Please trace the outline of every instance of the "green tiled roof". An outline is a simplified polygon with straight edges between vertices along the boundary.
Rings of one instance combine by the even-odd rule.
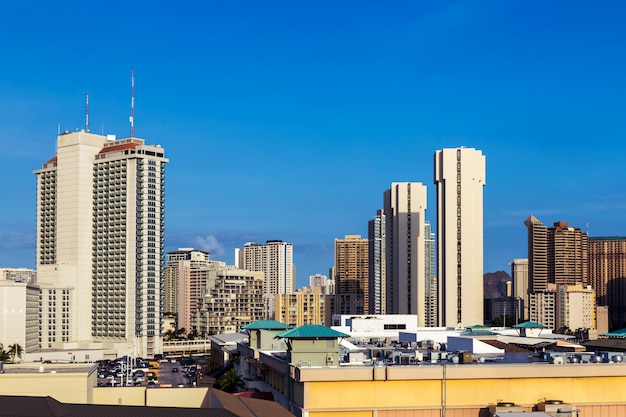
[[[247,324],[249,325],[242,326],[242,329],[247,330],[283,330],[292,329],[292,326],[285,324],[275,320],[261,320],[253,323]]]
[[[544,328],[544,326],[538,323],[530,321],[528,321],[512,326],[515,328],[540,328],[540,329]]]
[[[476,325],[467,326],[464,328],[471,330],[479,330],[490,329],[490,327],[488,326],[478,324],[474,324]]]
[[[325,326],[317,324],[312,324],[310,325],[304,325],[297,328],[280,333],[275,336],[278,338],[304,339],[323,338],[330,338],[349,337],[349,335],[344,333],[339,332]]]
[[[622,329],[606,333],[600,335],[600,336],[609,337],[619,337],[626,338],[626,328],[625,328],[623,329]]]

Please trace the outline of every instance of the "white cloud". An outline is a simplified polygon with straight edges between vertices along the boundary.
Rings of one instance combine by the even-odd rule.
[[[196,237],[196,242],[198,246],[198,249],[208,252],[212,255],[212,258],[218,258],[224,255],[225,253],[224,249],[215,236],[209,235],[205,237],[199,237],[201,236]]]

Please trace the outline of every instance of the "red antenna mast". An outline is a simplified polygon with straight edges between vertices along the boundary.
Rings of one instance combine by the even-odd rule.
[[[134,103],[135,93],[134,72],[134,67],[132,67],[131,70],[131,115],[129,119],[131,127],[131,137],[134,137],[134,110],[135,108]]]
[[[86,93],[86,106],[85,129],[86,133],[89,133],[89,106],[88,93]]]

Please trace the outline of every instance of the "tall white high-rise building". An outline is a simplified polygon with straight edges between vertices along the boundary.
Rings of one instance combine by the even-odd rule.
[[[426,296],[425,315],[425,325],[428,327],[434,327],[438,325],[438,299],[439,301],[437,279],[435,272],[436,258],[436,245],[435,234],[431,230],[431,226],[430,222],[425,222],[425,292]]]
[[[480,150],[462,147],[437,150],[434,157],[434,179],[437,189],[437,220],[439,293],[440,297],[439,315],[440,325],[448,326],[484,324],[483,299],[483,190],[486,180],[486,162],[485,157]]]
[[[369,258],[369,314],[386,314],[386,301],[387,297],[386,292],[386,252],[385,243],[386,245],[385,215],[383,210],[378,210],[376,216],[368,222]]]
[[[251,271],[260,271],[265,273],[265,283],[263,288],[266,311],[266,318],[271,319],[274,315],[274,296],[277,294],[290,294],[294,292],[295,278],[295,268],[293,264],[293,244],[277,240],[270,240],[263,244],[253,243],[249,242],[245,244],[243,250],[235,250],[236,262],[236,266]]]
[[[42,322],[42,334],[61,334],[55,342],[104,342],[133,348],[137,354],[148,356],[162,351],[161,318],[161,285],[164,260],[164,182],[166,158],[160,146],[146,145],[143,139],[131,138],[116,140],[111,136],[102,136],[84,132],[61,134],[58,138],[56,155],[35,172],[38,178],[37,213],[37,277],[42,288],[49,288],[48,299],[54,290],[63,290],[63,300],[50,298],[51,306],[57,301],[68,315],[61,320]]]
[[[427,206],[427,197],[426,186],[419,182],[394,182],[384,194],[385,235],[386,239],[386,310],[387,314],[418,314],[418,326],[426,326],[427,309],[426,304],[428,291],[425,274],[426,270],[425,233],[425,213]]]

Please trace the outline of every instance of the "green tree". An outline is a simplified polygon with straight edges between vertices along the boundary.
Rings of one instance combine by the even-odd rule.
[[[507,314],[507,315],[495,317],[492,322],[491,325],[494,327],[501,327],[505,326],[510,327],[514,325],[515,323],[515,318],[512,316]]]
[[[567,326],[562,326],[562,327],[558,329],[557,333],[559,334],[568,335],[572,335],[574,334],[571,329]]]
[[[17,343],[16,343],[12,345],[9,345],[9,349],[7,352],[11,357],[13,362],[15,363],[16,362],[16,358],[21,360],[22,354],[23,354],[23,350],[22,346]]]
[[[218,379],[217,384],[218,389],[230,393],[236,392],[238,388],[244,388],[244,384],[240,375],[238,375],[235,369],[231,367],[224,375]]]
[[[0,343],[0,361],[6,361],[10,359],[10,355],[4,350],[4,348],[3,344]]]

